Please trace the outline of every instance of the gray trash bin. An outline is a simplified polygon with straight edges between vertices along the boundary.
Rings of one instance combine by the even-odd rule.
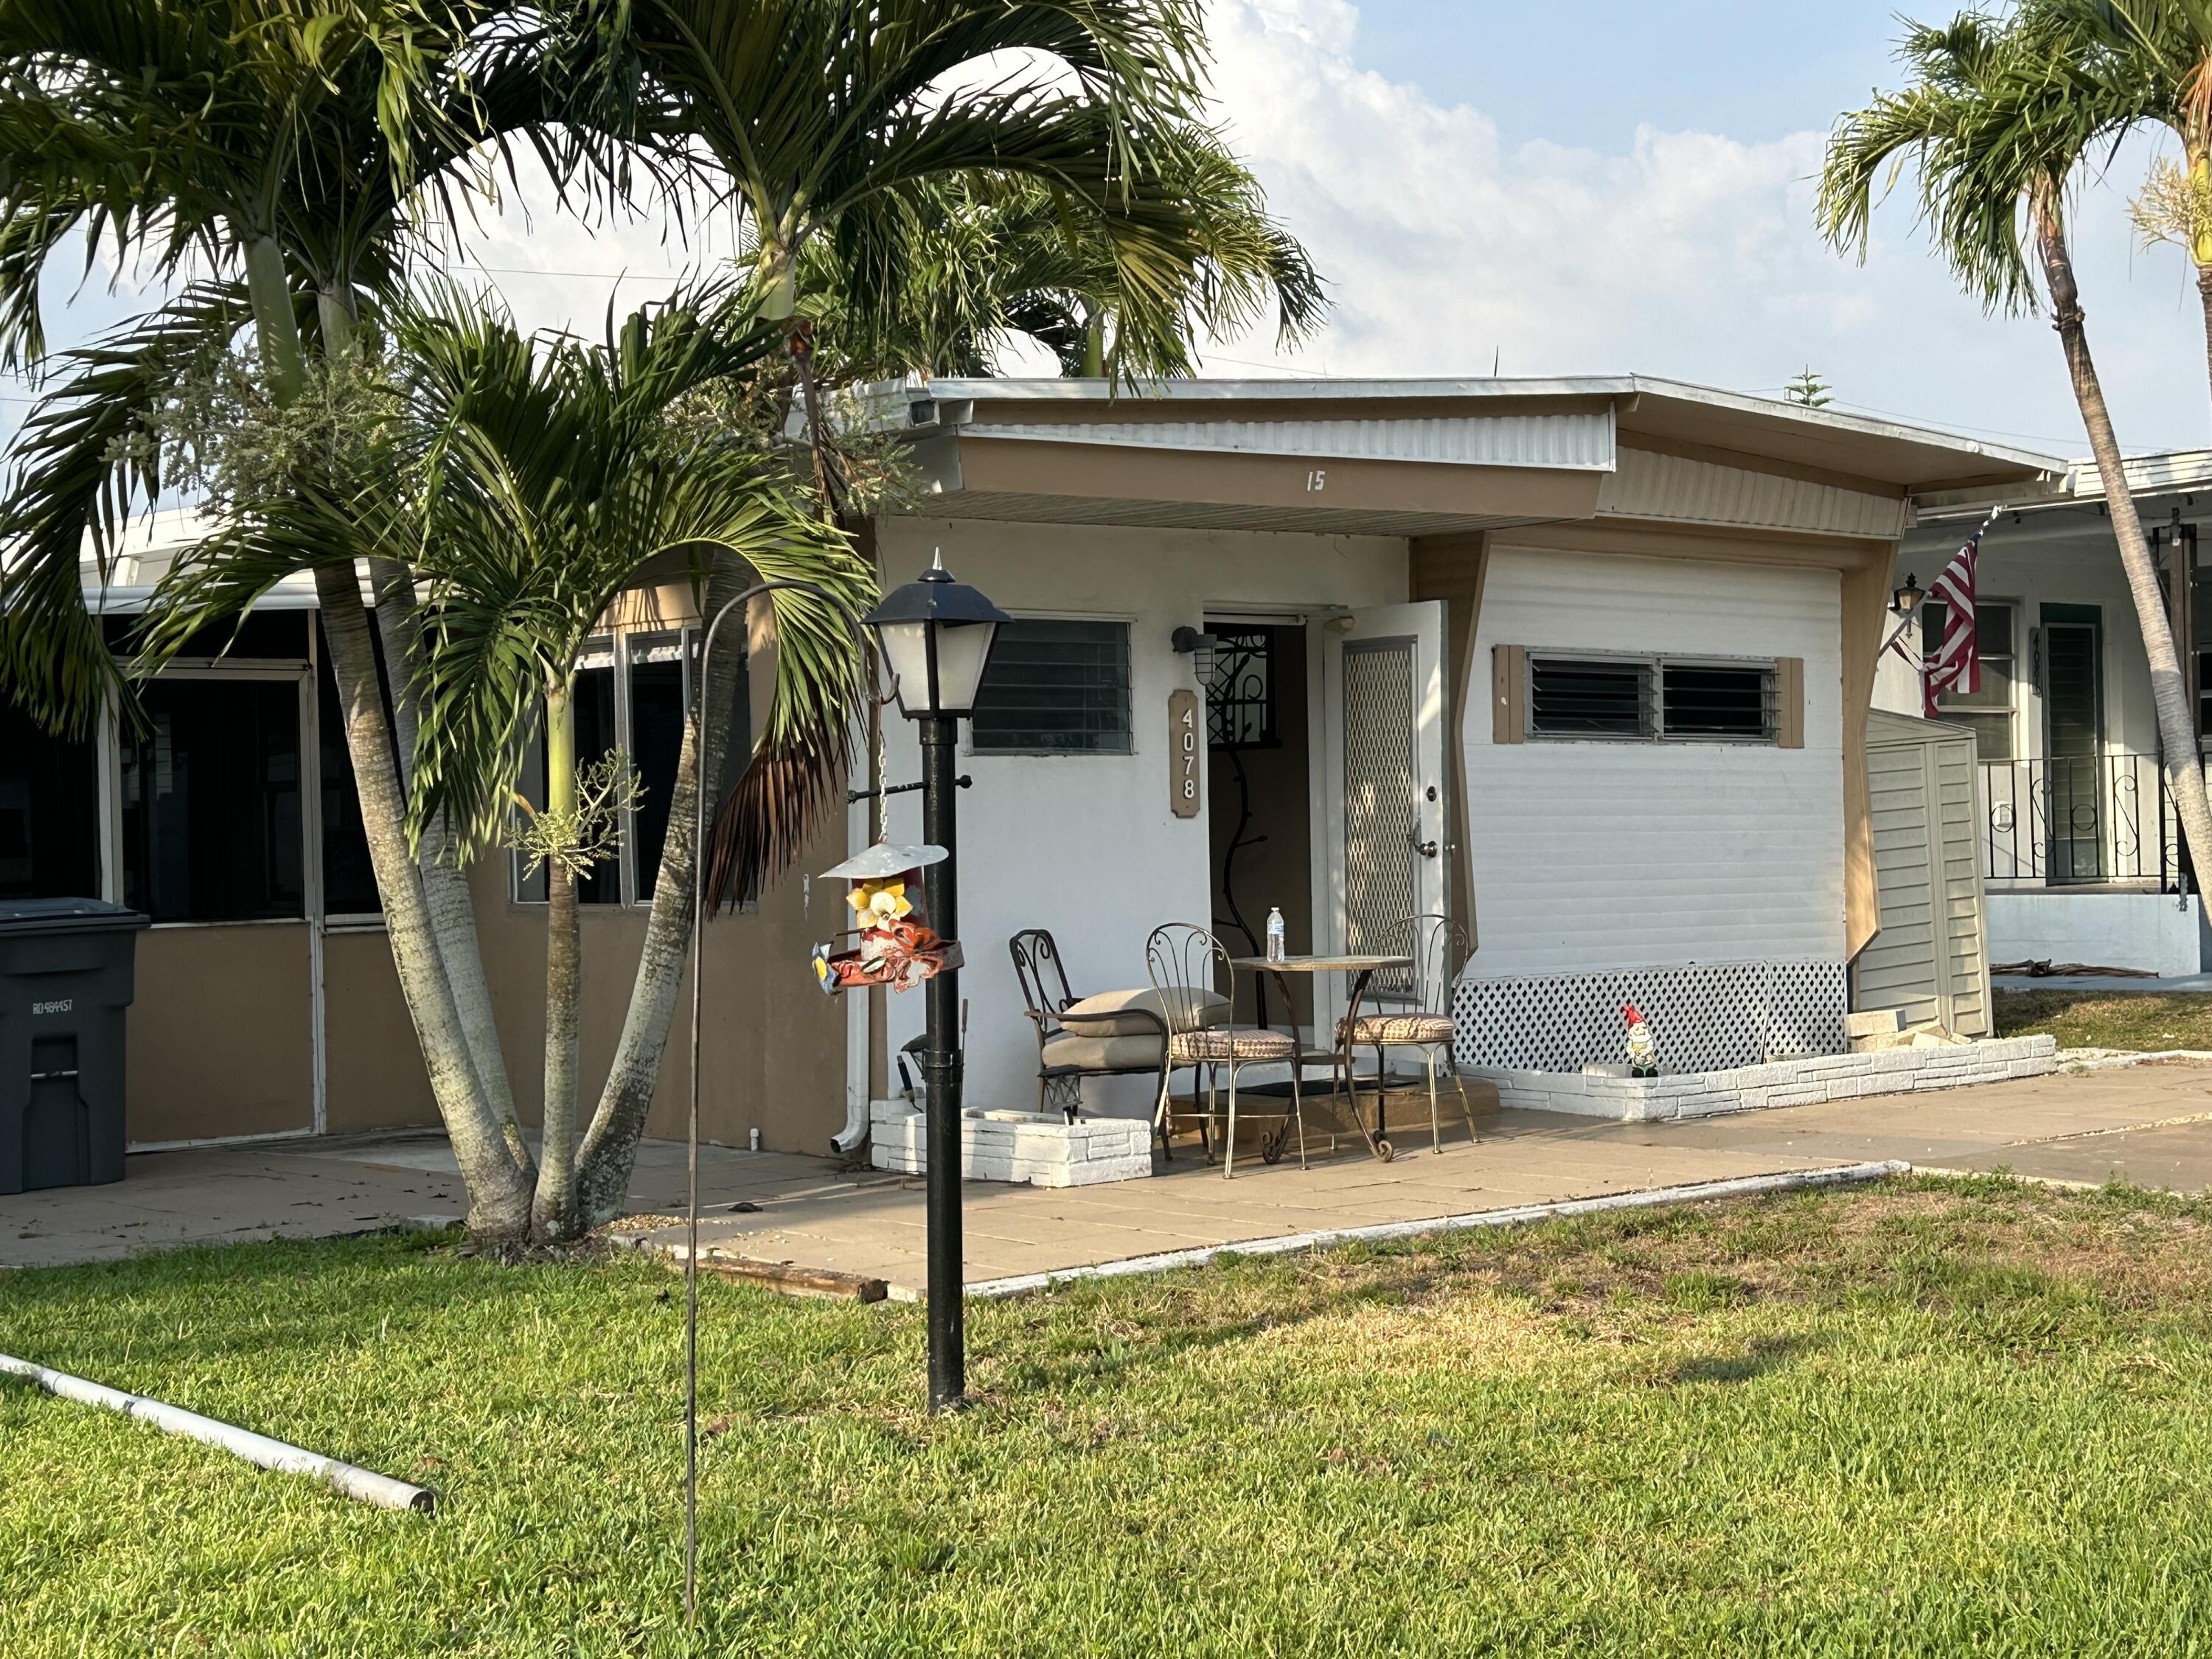
[[[136,934],[149,923],[144,915],[94,899],[0,901],[0,1193],[118,1182],[124,1177],[125,1012],[132,1001]]]

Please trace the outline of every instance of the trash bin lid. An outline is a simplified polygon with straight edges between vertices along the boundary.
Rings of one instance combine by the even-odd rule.
[[[141,913],[94,898],[64,898],[0,900],[0,936],[137,928],[149,925],[149,919]]]

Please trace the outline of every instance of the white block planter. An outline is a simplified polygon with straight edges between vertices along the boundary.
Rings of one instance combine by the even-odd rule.
[[[1747,1110],[1946,1088],[2049,1074],[2057,1070],[2055,1038],[2043,1035],[1945,1046],[1814,1056],[1749,1066],[1645,1079],[1568,1073],[1482,1069],[1468,1073],[1494,1083],[1504,1107],[1563,1112],[1629,1121],[1674,1121]]]
[[[1071,1126],[1060,1115],[972,1109],[963,1113],[962,1125],[962,1173],[964,1179],[1026,1183],[1051,1188],[1081,1186],[1149,1176],[1153,1173],[1149,1119],[1085,1118]],[[902,1101],[878,1101],[871,1103],[871,1163],[877,1169],[911,1175],[927,1170],[925,1116]]]

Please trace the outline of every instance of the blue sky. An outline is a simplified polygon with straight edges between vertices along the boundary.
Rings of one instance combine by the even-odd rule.
[[[1612,149],[1626,149],[1638,125],[1717,131],[1753,142],[1824,125],[1836,110],[1887,78],[1895,13],[1940,17],[1942,5],[1922,11],[1893,0],[1830,0],[1821,4],[1777,0],[1554,0],[1548,5],[1453,3],[1451,0],[1370,0],[1361,7],[1357,60],[1395,81],[1410,83],[1438,104],[1468,103],[1491,115],[1509,143],[1545,138]]]
[[[1905,199],[1881,213],[1866,264],[1836,256],[1812,230],[1810,182],[1835,114],[1895,81],[1892,0],[1792,5],[1765,0],[1554,0],[1550,5],[1455,4],[1445,0],[1211,0],[1218,109],[1231,137],[1332,283],[1336,308],[1322,338],[1288,356],[1263,337],[1218,343],[1207,373],[1487,374],[1643,373],[1769,393],[1808,364],[1830,379],[1844,406],[1942,424],[2068,456],[2085,448],[2054,339],[2039,319],[1986,319],[1925,252]],[[2194,282],[2178,252],[2138,252],[2124,221],[2124,201],[2153,151],[2131,143],[2077,208],[2075,237],[2092,331],[2124,444],[2132,450],[2212,445]],[[597,331],[611,295],[626,307],[663,293],[686,258],[648,228],[589,233],[544,210],[495,217],[472,246],[526,324]],[[132,308],[95,282],[73,300],[57,284],[58,337],[80,337]],[[0,429],[21,414],[21,386],[0,386]]]

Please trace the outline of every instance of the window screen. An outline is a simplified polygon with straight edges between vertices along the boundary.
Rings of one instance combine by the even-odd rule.
[[[677,774],[686,721],[686,671],[678,637],[631,641],[629,660],[629,750],[639,775],[641,794],[629,826],[635,891],[640,902],[649,900],[654,890],[668,828],[670,799]]]
[[[0,702],[0,899],[100,897],[97,747],[94,740],[62,738],[48,733],[17,710]]]
[[[629,646],[628,720],[630,749],[643,790],[629,826],[634,902],[648,903],[653,897],[670,827],[671,805],[688,721],[691,678],[698,669],[703,632],[694,628],[681,634],[632,639]],[[731,629],[717,641],[718,651],[740,657],[720,776],[724,794],[735,785],[751,757],[750,678],[743,661],[745,647],[742,631]],[[677,833],[690,836],[696,827],[687,822]]]
[[[344,710],[337,689],[326,639],[321,637],[318,620],[318,643],[320,648],[318,708],[318,746],[323,857],[324,914],[332,916],[374,915],[381,909],[356,787],[344,722]],[[377,657],[387,720],[392,711],[388,672],[384,663],[380,637],[373,625],[370,633]]]
[[[1650,663],[1624,659],[1530,657],[1530,731],[1537,734],[1638,738],[1650,735],[1649,705],[1653,668]]]
[[[1117,622],[1021,619],[1000,625],[981,685],[972,722],[974,747],[979,751],[1068,753],[1129,753],[1131,746],[1128,627]]]
[[[299,688],[291,681],[161,681],[146,688],[142,699],[148,730],[125,732],[121,744],[125,903],[161,921],[206,921],[297,917],[304,914]]]
[[[577,763],[580,771],[599,761],[617,742],[615,676],[611,644],[603,640],[587,647],[575,675],[572,697],[575,721]],[[541,704],[533,713],[531,733],[520,772],[520,789],[533,807],[542,807],[547,798],[548,775]],[[621,873],[618,859],[600,860],[576,885],[579,903],[617,905],[621,901]],[[543,903],[547,898],[546,872],[542,863],[526,872],[522,854],[512,855],[515,899],[521,903]]]
[[[1937,694],[1938,718],[1948,722],[1968,726],[1976,732],[1978,758],[1987,761],[2010,759],[2015,752],[2013,710],[2017,665],[2015,645],[2016,618],[2014,604],[1983,599],[1975,606],[1975,650],[1980,664],[1980,689],[1972,694],[1946,690]],[[1941,600],[1924,599],[1919,611],[1925,659],[1932,667],[1948,623],[1948,609]]]
[[[1668,662],[1661,665],[1662,732],[1669,737],[1708,737],[1759,740],[1774,736],[1774,676],[1771,668],[1755,665],[1699,665]]]
[[[573,698],[575,720],[577,765],[580,772],[598,763],[620,744],[616,708],[615,672],[610,650],[602,646],[596,653],[588,654],[575,675]],[[620,904],[622,897],[620,861],[616,857],[599,860],[576,884],[578,902],[585,904]]]

